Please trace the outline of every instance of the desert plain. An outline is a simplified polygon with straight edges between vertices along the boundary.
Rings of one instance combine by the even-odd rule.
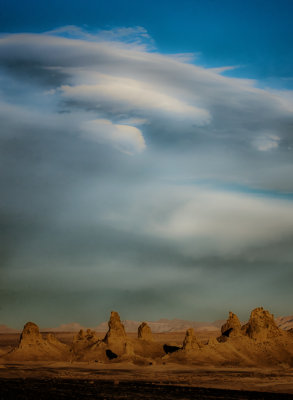
[[[253,310],[247,323],[242,325],[237,316],[231,312],[227,320],[219,330],[210,331],[189,329],[185,332],[173,332],[153,333],[147,323],[142,323],[136,332],[126,332],[118,312],[111,312],[107,332],[96,332],[90,329],[76,333],[72,332],[40,332],[38,326],[32,322],[28,322],[21,333],[0,333],[0,371],[1,399],[42,399],[57,398],[134,399],[138,398],[155,399],[210,399],[293,398],[293,330],[285,330],[278,327],[272,314],[260,307]]]

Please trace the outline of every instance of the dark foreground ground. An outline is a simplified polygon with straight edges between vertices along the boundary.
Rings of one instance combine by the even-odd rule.
[[[72,379],[0,379],[0,400],[26,400],[91,399],[121,399],[134,400],[138,399],[161,400],[166,399],[171,400],[180,399],[184,400],[195,399],[209,400],[207,399],[223,399],[227,400],[238,399],[293,399],[293,395],[289,394],[259,392],[253,391],[243,391],[201,388],[141,382],[98,380]]]

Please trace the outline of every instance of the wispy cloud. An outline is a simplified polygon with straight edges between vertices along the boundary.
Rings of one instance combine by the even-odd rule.
[[[67,86],[61,86],[62,96],[68,100],[98,109],[106,109],[113,114],[119,115],[126,113],[134,113],[142,116],[144,115],[148,116],[150,112],[158,115],[165,114],[171,118],[176,117],[183,120],[187,120],[196,125],[204,125],[209,122],[210,116],[208,111],[185,102],[177,98],[156,89],[156,87],[138,80],[114,76],[104,75],[98,77],[99,83],[94,83],[87,85]]]
[[[121,151],[127,154],[131,154],[142,151],[146,147],[144,139],[142,134],[140,130],[135,127],[127,125],[115,124],[111,123],[111,121],[102,119],[96,119],[98,120],[88,121],[82,124],[82,129],[84,132],[84,136],[90,140],[96,141],[102,143],[108,143],[116,148]]]
[[[276,135],[268,133],[264,133],[264,134],[258,136],[253,142],[254,145],[258,150],[263,151],[267,151],[278,148],[280,140],[280,137]]]
[[[282,274],[290,292],[288,277],[292,277],[292,242],[293,232],[292,199],[285,200],[271,193],[293,193],[292,130],[293,104],[291,92],[260,89],[256,81],[229,77],[222,73],[234,66],[211,69],[198,66],[183,55],[176,56],[161,54],[151,46],[153,42],[144,28],[138,27],[88,33],[72,25],[42,34],[4,35],[0,40],[1,125],[0,140],[2,203],[1,224],[6,230],[1,239],[5,246],[1,261],[3,272],[0,289],[13,291],[13,273],[19,277],[17,296],[26,295],[20,285],[24,281],[41,302],[43,297],[36,293],[36,287],[45,287],[42,275],[51,276],[52,282],[62,282],[68,295],[79,275],[79,282],[87,306],[103,300],[106,307],[131,305],[135,309],[147,308],[146,296],[156,299],[167,311],[170,298],[176,293],[181,302],[180,308],[187,308],[203,299],[222,308],[226,301],[237,294],[237,279],[241,276],[243,295],[250,289],[252,272],[255,287],[269,300],[274,289],[276,302],[282,294],[275,289],[276,276]],[[113,274],[119,278],[111,288]],[[260,299],[252,293],[250,302]],[[48,288],[48,299],[54,297]],[[57,291],[58,300],[63,294]],[[197,182],[207,182],[206,187]]]
[[[140,26],[132,27],[121,27],[115,28],[108,30],[98,30],[93,32],[89,32],[86,30],[74,25],[67,25],[69,26],[63,26],[43,33],[45,35],[55,36],[59,37],[61,36],[66,38],[83,40],[95,42],[115,42],[119,46],[131,45],[131,47],[140,50],[155,50],[155,43],[153,39],[149,34],[145,28]]]

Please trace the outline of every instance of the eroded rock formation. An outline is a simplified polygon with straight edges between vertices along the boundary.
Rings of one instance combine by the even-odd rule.
[[[47,341],[49,345],[51,345],[55,347],[61,351],[68,351],[68,346],[65,344],[59,341],[54,334],[50,333],[49,333],[46,338]]]
[[[138,339],[140,339],[148,341],[153,341],[153,337],[151,329],[146,322],[143,322],[138,328]]]
[[[18,348],[21,349],[28,347],[32,347],[42,345],[44,344],[44,339],[43,339],[41,334],[40,333],[39,328],[35,323],[31,322],[27,322],[25,325],[21,334],[19,343]]]
[[[251,313],[248,323],[243,326],[241,330],[242,330],[243,334],[254,340],[261,342],[281,336],[282,334],[281,330],[277,326],[274,320],[274,316],[267,311],[263,309],[263,306],[258,308],[254,309]]]
[[[112,311],[110,317],[108,324],[109,328],[103,341],[105,342],[108,347],[116,353],[119,354],[123,354],[125,348],[125,344],[127,340],[126,334],[125,331],[124,326],[121,321],[118,312]]]
[[[73,340],[73,342],[77,342],[85,339],[85,333],[83,329],[81,329],[75,336]]]
[[[111,342],[118,340],[125,339],[126,337],[124,326],[121,321],[118,312],[112,311],[110,317],[110,321],[109,319],[108,326],[109,328],[104,340],[107,344],[111,344]]]
[[[237,315],[230,311],[229,314],[229,316],[225,324],[222,325],[221,330],[222,336],[230,337],[235,336],[239,336],[237,335],[241,334],[241,324],[237,316]]]
[[[195,350],[200,348],[201,347],[195,336],[194,330],[193,328],[189,328],[186,332],[185,338],[184,338],[182,350]]]
[[[98,343],[100,340],[95,331],[88,329],[85,331],[81,329],[75,336],[73,340],[72,347],[72,351],[77,354],[91,346]]]
[[[284,331],[278,328],[272,315],[261,307],[252,311],[248,322],[241,327],[240,321],[234,313],[230,312],[229,317],[221,329],[222,336],[217,339],[209,334],[200,336],[202,343],[197,339],[192,328],[187,330],[182,346],[172,341],[167,344],[154,340],[150,328],[146,323],[142,323],[138,330],[138,338],[127,337],[124,327],[117,312],[111,312],[108,331],[104,339],[100,339],[95,332],[89,329],[85,331],[81,330],[75,337],[71,348],[57,339],[53,334],[49,334],[45,337],[41,334],[37,325],[32,322],[25,324],[17,347],[12,350],[7,348],[7,353],[1,355],[5,360],[21,362],[26,361],[78,361],[110,363],[129,362],[141,365],[149,365],[153,363],[171,362],[213,365],[266,366],[272,363],[293,367],[293,336],[291,332]]]
[[[29,322],[25,324],[25,325],[21,334],[19,343],[17,347],[7,354],[7,359],[20,361],[25,360],[29,361],[38,360],[67,360],[69,357],[69,347],[65,344],[61,343],[53,334],[49,334],[46,339],[42,336],[37,325],[33,322]]]
[[[134,346],[132,342],[128,340],[125,344],[125,348],[124,355],[130,357],[134,356],[135,355],[134,350]]]

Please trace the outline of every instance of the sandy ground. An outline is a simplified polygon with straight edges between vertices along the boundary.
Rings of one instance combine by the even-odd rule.
[[[32,378],[45,379],[54,378],[71,379],[108,380],[121,382],[122,381],[136,381],[151,382],[159,384],[173,384],[187,386],[226,389],[264,391],[268,392],[291,393],[293,396],[293,370],[264,369],[250,368],[221,368],[221,369],[210,367],[201,368],[197,366],[185,366],[176,364],[160,365],[138,366],[131,363],[122,363],[110,364],[75,362],[71,363],[57,362],[27,362],[25,363],[8,363],[0,365],[0,378],[18,378],[23,379]]]
[[[185,331],[180,332],[162,333],[153,333],[154,340],[158,342],[163,344],[168,343],[174,343],[174,345],[182,345],[185,335]],[[18,343],[20,335],[19,333],[0,333],[0,350],[9,347],[16,347]],[[66,344],[71,344],[74,337],[77,334],[73,332],[53,332],[57,339]],[[216,337],[220,335],[220,331],[196,331],[196,337],[204,343],[208,341],[208,339],[212,337]],[[137,338],[137,332],[127,332],[127,336],[131,338]],[[106,332],[97,332],[98,337],[102,339],[105,337]],[[40,332],[45,336],[48,332]]]
[[[293,398],[293,369],[269,368],[223,368],[217,368],[212,366],[184,365],[169,363],[146,365],[142,366],[127,362],[116,363],[110,361],[105,364],[98,362],[16,362],[3,361],[0,365],[0,386],[8,388],[10,382],[15,382],[14,387],[16,391],[18,380],[29,382],[31,378],[42,381],[55,380],[69,380],[74,385],[81,381],[87,382],[107,382],[115,385],[124,383],[130,387],[135,382],[139,385],[153,384],[162,387],[173,385],[182,388],[183,392],[185,387],[194,388],[207,388],[233,390],[242,391],[243,397],[230,397],[226,395],[216,395],[212,397],[201,397],[182,395],[184,397],[173,397],[166,392],[166,398],[228,398],[279,398],[277,397],[245,397],[243,391],[251,391],[266,392],[287,394],[285,398]],[[181,345],[184,337],[184,332],[177,333],[155,334],[155,340],[163,344],[167,343]],[[0,334],[0,350],[2,354],[18,344],[19,334]],[[74,333],[56,333],[57,338],[65,343],[71,343]],[[197,336],[203,343],[210,337],[217,336],[218,332],[198,332]],[[26,398],[24,397],[17,397],[10,391],[12,398]],[[128,394],[125,398],[135,398]],[[127,333],[129,337],[137,335]],[[105,387],[111,388],[107,383]],[[103,398],[116,398],[107,396]],[[151,396],[146,398],[157,398]],[[9,399],[8,394],[5,399]]]
[[[1,389],[0,394],[0,400],[37,400],[66,399],[75,400],[84,399],[107,400],[137,400],[141,399],[148,400],[196,400],[213,400],[217,399],[230,400],[242,400],[246,399],[273,400],[292,399],[293,396],[287,394],[250,391],[237,391],[232,390],[204,388],[188,386],[167,384],[162,384],[154,382],[132,381],[90,380],[82,379],[18,379],[0,380]]]

